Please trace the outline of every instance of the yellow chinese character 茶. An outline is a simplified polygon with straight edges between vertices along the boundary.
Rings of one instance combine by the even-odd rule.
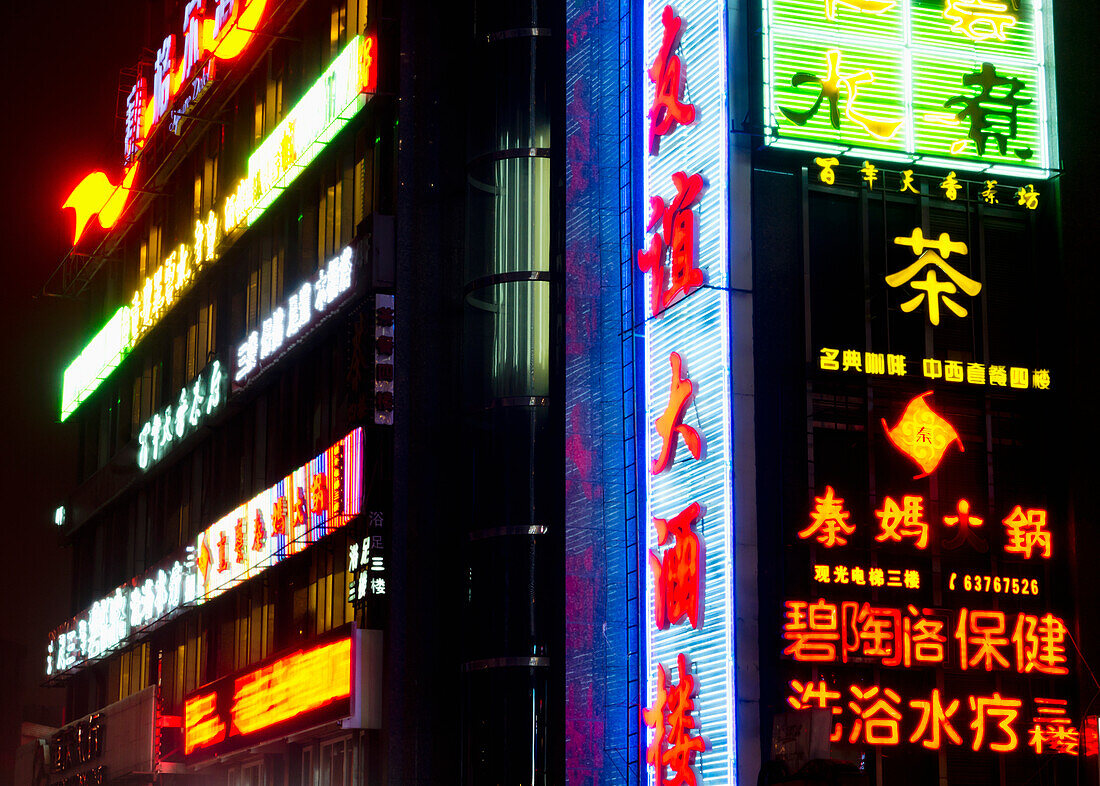
[[[938,240],[923,237],[920,227],[914,229],[910,237],[894,237],[894,244],[910,246],[919,256],[917,260],[902,270],[886,276],[885,281],[892,289],[907,284],[919,294],[900,305],[905,313],[913,312],[927,297],[929,322],[933,325],[938,325],[940,320],[940,301],[959,318],[967,316],[967,309],[950,297],[960,291],[973,298],[981,291],[982,285],[961,273],[946,262],[952,252],[967,254],[967,245],[960,241],[952,241],[947,233],[941,233]],[[930,268],[924,279],[914,280],[918,273],[926,267]],[[940,281],[936,275],[937,269],[943,272],[950,280]]]

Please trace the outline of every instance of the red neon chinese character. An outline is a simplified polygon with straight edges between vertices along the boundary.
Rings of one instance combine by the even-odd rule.
[[[648,113],[650,119],[649,142],[649,153],[656,156],[659,151],[659,138],[673,129],[675,124],[688,125],[695,121],[695,106],[679,101],[682,89],[680,57],[671,53],[678,43],[683,23],[682,18],[675,15],[671,5],[666,5],[662,12],[663,36],[661,46],[654,62],[648,71],[649,79],[655,86],[654,100]]]
[[[913,479],[926,477],[936,470],[952,441],[963,451],[963,444],[952,424],[935,411],[923,400],[933,392],[928,391],[909,402],[902,416],[893,429],[888,428],[886,420],[882,418],[882,424],[890,441],[903,453],[915,462],[923,472]]]
[[[944,662],[945,654],[946,636],[942,634],[945,623],[941,620],[931,619],[925,616],[913,621],[911,628],[912,659],[921,664],[939,664]],[[914,616],[918,614],[917,609],[911,604],[908,609],[910,614]],[[927,615],[932,613],[930,609],[924,609],[922,614]],[[905,665],[910,665],[908,660]]]
[[[286,536],[285,527],[287,515],[287,500],[286,496],[280,496],[273,505],[271,516],[271,534],[273,537],[279,535]]]
[[[805,601],[786,601],[785,608],[784,639],[793,642],[784,649],[783,654],[792,656],[796,660],[804,662],[832,662],[836,660],[837,652],[837,643],[840,639],[838,608],[835,603],[827,603],[822,599],[815,603],[809,603]]]
[[[959,666],[964,670],[975,666],[984,661],[983,668],[987,671],[992,671],[994,663],[1003,668],[1009,668],[1009,663],[998,648],[1007,645],[1005,613],[998,611],[970,611],[964,607],[959,610],[959,619],[955,634],[960,646],[960,659]],[[973,649],[973,655],[967,655]]]
[[[705,185],[701,175],[697,173],[688,177],[684,171],[671,174],[676,193],[669,205],[659,196],[650,197],[651,215],[646,227],[646,232],[652,232],[660,221],[661,229],[652,235],[648,249],[638,250],[638,266],[642,272],[650,274],[651,313],[655,317],[680,297],[688,295],[704,283],[704,274],[697,266],[695,215],[691,208],[697,203]],[[670,257],[671,276],[666,282],[665,256]]]
[[[705,741],[702,737],[691,735],[697,721],[691,716],[694,709],[693,695],[696,682],[689,672],[685,655],[680,653],[677,660],[681,683],[667,688],[668,676],[662,664],[658,664],[658,679],[656,700],[654,706],[643,710],[643,722],[654,730],[653,737],[647,749],[646,760],[655,768],[655,784],[674,786],[695,786],[696,779],[692,764],[696,753],[705,750]],[[666,768],[671,768],[673,772],[672,778],[666,778]]]
[[[222,531],[217,543],[218,549],[218,572],[223,572],[229,569],[229,565],[227,558],[227,538],[226,533]]]
[[[658,545],[665,545],[671,535],[676,542],[661,555],[651,549],[649,556],[649,561],[654,580],[655,594],[654,604],[655,622],[658,629],[666,629],[670,623],[675,624],[687,616],[693,628],[698,628],[701,590],[699,557],[701,550],[698,536],[692,530],[692,525],[702,511],[698,503],[693,503],[670,520],[654,518],[654,522],[658,535]]]
[[[957,504],[957,511],[955,516],[943,516],[944,525],[948,527],[958,527],[955,536],[943,543],[943,548],[953,550],[968,542],[980,553],[988,552],[988,545],[971,527],[981,527],[984,520],[970,515],[970,503],[964,499],[960,499]]]
[[[843,638],[842,661],[847,662],[848,653],[857,653],[860,657],[878,658],[883,659],[883,665],[895,666],[900,664],[900,653],[896,642],[902,632],[901,613],[898,609],[874,608],[868,603],[859,604],[850,601],[842,603],[842,624]]]
[[[992,742],[988,746],[991,751],[1003,753],[1014,751],[1018,746],[1018,738],[1011,724],[1015,721],[1019,714],[1022,703],[1020,699],[1003,699],[999,693],[993,693],[991,697],[969,696],[969,707],[975,713],[969,727],[975,732],[971,747],[975,751],[980,750],[985,737],[986,718],[999,718],[997,726],[1004,734],[1004,741]]]
[[[318,473],[312,476],[310,487],[310,512],[317,515],[321,515],[326,513],[328,509],[328,494],[327,481],[325,473]]]
[[[821,497],[815,497],[815,508],[810,512],[811,524],[797,534],[800,539],[815,537],[824,547],[843,546],[848,542],[845,536],[850,535],[855,531],[855,525],[847,523],[850,513],[843,508],[844,499],[835,496],[834,488],[827,485],[825,495]]]
[[[266,544],[267,535],[266,528],[262,512],[258,507],[255,512],[254,521],[254,534],[252,548],[255,551],[263,551]]]
[[[959,699],[952,700],[945,709],[942,703],[939,689],[934,689],[930,700],[910,700],[909,704],[912,708],[920,710],[922,714],[918,727],[910,737],[908,742],[915,743],[919,739],[922,746],[931,750],[938,750],[941,746],[941,735],[945,735],[956,745],[962,745],[961,737],[948,721],[955,715],[959,705]],[[927,739],[920,738],[928,732]]]
[[[880,519],[881,533],[875,536],[875,541],[882,542],[887,540],[902,542],[903,538],[912,538],[916,540],[915,547],[924,550],[928,543],[929,526],[923,519],[923,498],[919,496],[904,495],[903,506],[899,506],[891,497],[885,497],[883,510],[875,510],[875,515]]]
[[[1041,618],[1035,615],[1019,614],[1012,638],[1016,648],[1016,666],[1018,671],[1022,673],[1036,672],[1053,675],[1068,675],[1067,658],[1065,644],[1068,631],[1064,621],[1048,612]]]
[[[901,702],[901,697],[891,689],[881,689],[883,696],[879,697],[880,686],[863,689],[851,684],[850,690],[856,701],[849,701],[849,707],[856,717],[848,739],[851,744],[859,741],[862,733],[863,741],[868,744],[885,745],[897,745],[900,740],[899,722],[902,716],[896,705]],[[869,702],[868,706],[861,706],[859,702]]]
[[[246,543],[246,530],[247,526],[245,517],[241,516],[237,518],[234,529],[234,539],[235,561],[239,564],[244,563],[247,548]]]
[[[143,115],[147,101],[146,92],[146,79],[139,75],[129,94],[127,100],[124,145],[124,161],[128,164],[144,144],[145,136],[143,125]]]
[[[1033,726],[1029,731],[1028,745],[1034,749],[1037,754],[1043,754],[1044,746],[1052,753],[1061,753],[1074,756],[1079,755],[1080,734],[1067,715],[1068,700],[1062,699],[1035,698],[1037,717],[1033,717]]]
[[[296,540],[299,536],[298,528],[306,526],[308,521],[306,511],[306,502],[304,489],[300,487],[296,487],[297,500],[293,511],[292,520],[292,535]]]
[[[832,705],[833,700],[839,700],[841,696],[840,691],[829,691],[825,680],[819,680],[816,684],[808,681],[804,684],[797,680],[791,680],[789,684],[793,695],[787,698],[788,703],[796,710],[802,710],[815,708],[824,709],[830,709],[833,715],[839,715],[843,712],[841,707]],[[842,729],[841,724],[838,720],[829,738],[833,742],[839,742],[842,737]]]
[[[695,460],[701,456],[701,441],[698,433],[694,428],[681,424],[686,407],[694,392],[693,382],[681,376],[682,360],[678,353],[672,351],[670,358],[672,373],[668,406],[665,411],[655,422],[656,429],[663,441],[659,457],[652,462],[651,473],[655,475],[667,469],[674,458],[678,435],[682,436],[687,448]]]
[[[1034,549],[1044,558],[1050,559],[1052,542],[1050,532],[1046,529],[1047,511],[1040,509],[1029,509],[1025,512],[1018,504],[1003,522],[1010,542],[1004,546],[1005,553],[1021,554],[1026,559],[1030,559]]]

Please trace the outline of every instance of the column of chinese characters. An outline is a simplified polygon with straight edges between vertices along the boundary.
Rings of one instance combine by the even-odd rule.
[[[704,273],[697,265],[697,208],[707,186],[702,173],[675,172],[671,175],[674,193],[668,202],[662,195],[650,195],[650,216],[645,229],[651,235],[647,249],[638,250],[638,267],[650,279],[650,316],[656,318],[675,303],[690,296],[706,283]],[[694,500],[681,510],[663,511],[653,518],[656,548],[650,549],[648,557],[653,584],[653,623],[659,631],[677,626],[701,628],[705,582],[702,541],[695,530],[703,515],[702,504]],[[707,744],[697,727],[694,697],[697,687],[687,652],[680,651],[676,659],[678,682],[673,683],[671,670],[663,663],[656,663],[656,688],[652,705],[643,711],[643,721],[652,731],[646,750],[646,760],[653,770],[655,784],[695,785],[694,757],[706,750]],[[655,89],[649,112],[648,154],[660,156],[662,138],[696,122],[696,106],[682,100],[684,71],[678,51],[684,20],[667,4],[661,14],[662,44],[647,74]],[[648,463],[651,475],[674,474],[678,465],[703,459],[703,437],[684,420],[696,392],[684,357],[676,350],[667,355],[671,371],[666,408],[652,423],[661,443],[657,456]],[[677,462],[677,447],[682,440],[688,455]]]

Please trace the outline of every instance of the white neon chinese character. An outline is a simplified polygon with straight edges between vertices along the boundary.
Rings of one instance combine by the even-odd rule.
[[[259,333],[256,331],[252,331],[245,342],[238,347],[237,371],[234,377],[235,381],[241,381],[254,371],[256,367],[259,348]]]
[[[51,639],[47,646],[46,671],[47,676],[52,675],[54,669],[53,660],[54,643]]]
[[[159,569],[157,573],[155,583],[154,600],[155,614],[157,618],[163,615],[167,607],[168,601],[168,578],[167,574],[163,569]]]
[[[167,405],[162,421],[163,425],[161,433],[160,446],[164,449],[173,439],[173,422],[172,405]],[[168,452],[163,449],[162,453]]]
[[[204,400],[204,396],[202,390],[202,380],[200,376],[195,382],[192,389],[192,395],[190,407],[188,414],[188,423],[193,427],[197,427],[202,411],[202,405]]]
[[[170,34],[164,40],[156,55],[153,87],[154,123],[158,122],[167,109],[171,96],[171,80],[173,65],[175,58],[174,48],[175,36]]]
[[[384,595],[386,592],[386,583],[384,578],[374,578],[371,583],[371,590],[373,594],[380,595]]]
[[[262,323],[262,334],[260,344],[260,358],[265,359],[271,356],[283,343],[285,334],[285,310],[280,307],[275,309],[269,317]]]
[[[317,282],[315,286],[315,294],[314,307],[316,311],[323,312],[327,306],[329,301],[328,271],[326,267],[319,270]]]
[[[351,571],[358,569],[358,561],[359,549],[358,544],[353,543],[349,547],[348,570]]]
[[[190,76],[192,71],[202,54],[202,8],[205,0],[190,0],[185,7],[183,20],[184,40],[182,59],[182,77],[181,82],[186,81]]]
[[[287,336],[291,337],[301,330],[308,322],[312,314],[311,309],[312,290],[311,286],[307,281],[298,291],[290,296],[288,307],[289,312],[287,330]]]
[[[366,592],[368,584],[369,574],[363,571],[358,578],[358,599],[362,599],[366,596]]]
[[[159,460],[161,443],[160,441],[161,425],[161,421],[160,412],[154,414],[151,423],[151,440],[153,455],[153,461]]]
[[[187,388],[182,388],[179,402],[175,414],[175,437],[182,438],[186,427],[189,405],[187,397]]]
[[[124,145],[124,161],[129,162],[142,146],[144,139],[142,124],[143,114],[146,102],[146,82],[143,76],[139,76],[127,99],[126,121]]]
[[[213,33],[214,38],[217,39],[221,34],[226,25],[233,19],[236,8],[236,0],[217,0]]]
[[[348,246],[342,253],[338,265],[338,293],[342,294],[351,288],[353,267],[352,260],[352,249]]]
[[[206,412],[209,416],[220,404],[222,381],[222,372],[220,361],[216,359],[212,362],[207,399]]]
[[[150,454],[150,437],[152,429],[152,423],[148,420],[144,425],[139,435],[139,445],[138,462],[141,469],[147,468],[149,464]]]
[[[172,567],[168,580],[168,610],[172,610],[178,607],[180,604],[182,588],[183,568],[179,561],[175,561]]]
[[[86,620],[82,619],[77,622],[77,635],[79,651],[82,657],[87,657],[89,632],[88,631],[88,624]]]

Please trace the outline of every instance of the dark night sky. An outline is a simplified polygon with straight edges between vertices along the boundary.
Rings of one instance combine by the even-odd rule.
[[[76,434],[72,427],[57,425],[61,371],[87,337],[82,304],[37,296],[66,251],[72,231],[72,213],[59,208],[70,190],[88,170],[103,168],[116,180],[121,150],[115,110],[120,68],[137,61],[144,36],[144,9],[137,3],[66,1],[13,3],[7,6],[0,57],[4,59],[6,118],[3,128],[4,165],[0,197],[5,278],[0,290],[4,382],[1,387],[0,430],[4,437],[0,497],[7,512],[4,545],[0,553],[0,752],[11,743],[6,738],[22,719],[40,719],[33,705],[61,701],[61,693],[36,688],[43,675],[45,635],[66,616],[70,552],[62,547],[52,524],[52,511],[73,486]],[[13,643],[25,647],[21,663],[13,663]],[[10,779],[10,769],[0,776],[0,785]]]

